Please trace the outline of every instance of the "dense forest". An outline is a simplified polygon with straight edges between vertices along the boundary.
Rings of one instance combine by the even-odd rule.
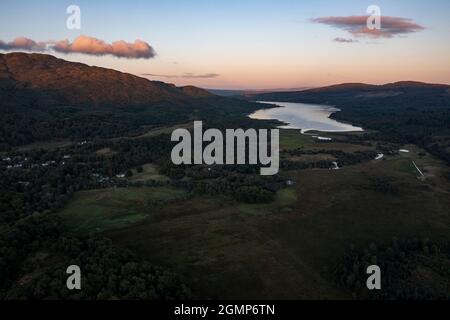
[[[450,252],[449,244],[433,242],[428,239],[411,239],[403,240],[394,238],[390,243],[373,243],[367,248],[358,251],[354,246],[350,248],[345,258],[331,271],[338,286],[345,289],[356,299],[366,299],[403,300],[407,299],[422,300],[448,300],[450,296],[449,288],[450,284],[450,262],[449,258]],[[382,290],[367,290],[366,283],[366,268],[371,265],[378,265],[384,272],[381,282]],[[432,287],[425,280],[431,276],[435,277],[435,282]]]

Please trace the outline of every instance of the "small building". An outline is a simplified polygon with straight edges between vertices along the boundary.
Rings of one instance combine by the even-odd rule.
[[[334,139],[331,138],[318,136],[317,139],[320,141],[331,141]]]
[[[292,180],[287,180],[286,183],[287,186],[291,186],[295,184],[296,183]]]

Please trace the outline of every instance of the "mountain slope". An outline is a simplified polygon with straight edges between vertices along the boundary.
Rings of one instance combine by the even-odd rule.
[[[203,89],[193,86],[184,86],[178,88],[185,94],[192,98],[209,98],[215,96],[215,95]]]
[[[86,105],[93,106],[102,106],[111,105],[115,106],[148,105],[164,102],[181,103],[192,98],[191,94],[188,94],[183,90],[167,83],[151,81],[132,75],[109,69],[88,66],[84,64],[65,61],[49,55],[37,54],[13,53],[9,54],[0,54],[0,89],[7,90],[9,99],[14,100],[19,94],[24,98],[28,93],[30,100],[37,99],[44,99],[46,104],[66,104],[74,106]],[[197,94],[212,95],[201,89],[195,88]]]
[[[246,101],[217,96],[197,87],[189,86],[178,88],[174,85],[149,80],[114,70],[89,66],[79,63],[70,62],[47,55],[39,54],[13,53],[0,55],[0,149],[41,141],[51,140],[56,138],[74,140],[100,138],[108,138],[142,134],[155,127],[171,126],[189,121],[198,120],[217,122],[232,121],[237,118],[241,119],[247,114],[258,108],[257,104]]]

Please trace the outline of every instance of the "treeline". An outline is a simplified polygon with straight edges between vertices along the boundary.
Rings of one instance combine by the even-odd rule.
[[[276,192],[285,186],[285,181],[278,176],[260,176],[260,167],[255,165],[237,165],[233,166],[225,165],[208,166],[200,165],[198,166],[189,166],[179,167],[176,169],[181,169],[180,174],[172,183],[173,186],[183,188],[197,195],[226,196],[231,197],[240,202],[251,203],[265,203],[273,201],[275,196]],[[170,176],[170,166],[162,169],[162,172]]]
[[[131,137],[140,135],[154,128],[178,124],[196,120],[208,121],[214,127],[225,126],[229,128],[238,127],[242,124],[246,126],[253,125],[259,127],[258,121],[246,119],[245,115],[259,108],[260,104],[235,99],[218,97],[212,97],[207,99],[195,99],[183,103],[175,102],[162,102],[158,104],[146,106],[109,107],[95,107],[91,106],[79,107],[60,105],[54,103],[34,105],[30,102],[17,101],[4,105],[0,105],[0,151],[9,151],[12,147],[30,144],[36,142],[57,139],[67,139],[73,141],[117,138],[126,136]]]
[[[281,155],[295,156],[308,155],[328,154],[332,156],[336,159],[335,163],[340,167],[347,166],[374,160],[378,153],[370,150],[366,151],[358,151],[351,153],[338,150],[305,150],[299,148],[295,149],[282,150]],[[333,161],[326,160],[308,161],[295,161],[286,159],[282,159],[280,163],[280,167],[287,170],[312,169],[314,168],[327,169],[334,167]]]

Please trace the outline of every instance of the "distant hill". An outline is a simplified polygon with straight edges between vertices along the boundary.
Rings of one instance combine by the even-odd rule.
[[[194,97],[212,97],[211,93],[199,88],[191,87],[178,88],[173,85],[149,80],[114,70],[90,66],[80,63],[69,62],[49,55],[39,54],[12,53],[8,54],[0,54],[0,92],[4,104],[8,102],[16,103],[20,101],[24,103],[66,104],[73,106],[85,105],[90,106],[124,106],[151,105],[164,102],[166,103],[179,104],[189,100]]]
[[[310,89],[309,87],[302,87],[298,88],[290,88],[268,89],[259,89],[261,90],[253,89],[243,90],[221,89],[204,89],[216,95],[222,96],[245,97],[250,97],[254,95],[271,92],[283,92],[300,91]]]
[[[419,82],[405,81],[381,85],[375,85],[359,83],[348,83],[300,91],[278,92],[255,94],[249,97],[254,100],[267,101],[298,102],[328,104],[336,105],[350,102],[353,104],[357,101],[362,102],[369,100],[388,100],[393,103],[399,103],[404,104],[407,98],[411,104],[421,104],[448,105],[450,102],[450,86],[443,84],[430,84]]]

